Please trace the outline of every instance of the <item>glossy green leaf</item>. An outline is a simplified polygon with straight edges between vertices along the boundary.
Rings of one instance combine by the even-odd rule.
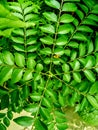
[[[86,51],[86,45],[82,43],[80,43],[79,48],[79,56],[81,56],[85,55]]]
[[[15,83],[21,80],[23,73],[23,69],[14,69],[12,75],[11,82],[14,83]]]
[[[20,37],[13,37],[11,38],[15,43],[24,44],[24,39]]]
[[[38,72],[39,72],[43,70],[43,65],[39,63],[38,65],[37,63],[36,70]]]
[[[56,48],[55,47],[54,54],[59,55],[63,55],[64,53],[64,49],[62,48],[58,48],[60,47]]]
[[[6,81],[11,78],[12,72],[13,72],[13,68],[8,67],[4,67],[4,69],[3,67],[0,73],[0,84],[4,83]]]
[[[28,104],[24,109],[24,110],[33,114],[37,112],[39,109],[38,105],[36,104]]]
[[[79,32],[75,32],[77,33],[73,36],[73,40],[74,39],[81,41],[87,41],[87,39],[85,35]]]
[[[84,73],[88,80],[92,82],[95,82],[96,78],[94,74],[91,70],[84,70]]]
[[[81,21],[84,17],[84,13],[80,10],[77,10],[76,13],[77,15],[80,19]]]
[[[92,56],[87,56],[86,59],[86,63],[85,68],[89,69],[93,67],[95,64],[95,58]]]
[[[81,82],[81,76],[79,72],[74,72],[73,75],[74,80],[79,83]]]
[[[31,126],[34,121],[35,120],[31,117],[27,116],[22,116],[15,118],[13,121],[18,124],[22,126],[29,127],[27,126]]]
[[[48,47],[46,47],[41,50],[40,51],[41,54],[48,55],[52,53],[50,48]]]
[[[85,32],[91,32],[89,33],[93,32],[93,29],[88,26],[84,25],[82,25],[78,27],[78,31]]]
[[[57,22],[57,15],[55,13],[51,12],[44,12],[43,14],[46,19],[50,21]]]
[[[28,46],[27,48],[27,52],[34,52],[38,49],[38,45],[31,45],[33,46]]]
[[[98,81],[96,81],[90,88],[89,94],[90,93],[92,95],[96,94],[98,91],[97,87],[98,85]]]
[[[19,44],[14,44],[13,47],[15,50],[22,52],[26,51],[25,50],[24,46]]]
[[[31,45],[36,43],[36,37],[31,37],[33,38],[28,38],[27,41],[26,45],[27,43],[27,45]]]
[[[69,72],[70,68],[68,64],[67,65],[66,63],[62,65],[62,70],[65,72]]]
[[[41,99],[41,95],[38,93],[34,93],[30,96],[33,101],[40,101]]]
[[[70,56],[71,56],[71,60],[75,60],[75,59],[77,56],[77,52],[74,50],[72,50]]]
[[[88,41],[87,45],[88,43],[88,53],[91,53],[94,49],[93,41]]]
[[[74,19],[74,17],[72,15],[68,14],[63,14],[60,18],[60,22],[63,23],[69,23],[73,21]]]
[[[78,42],[72,41],[71,40],[68,44],[68,46],[74,48],[78,48],[79,46]]]
[[[51,34],[54,34],[55,33],[55,29],[53,25],[48,24],[44,26],[42,26],[40,27],[41,31]]]
[[[16,51],[15,56],[15,61],[17,66],[24,67],[25,63],[25,58],[23,54],[21,53],[17,53]]]
[[[66,34],[70,32],[72,32],[70,31],[74,28],[69,24],[63,24],[65,25],[60,25],[58,30],[58,34]]]
[[[68,41],[68,37],[66,36],[61,36],[57,39],[56,44],[56,45],[61,46],[62,45],[66,45]]]
[[[24,9],[24,15],[25,15],[32,12],[33,11],[33,7],[31,6],[30,6]]]
[[[78,9],[77,8],[76,4],[72,3],[65,3],[63,6],[62,11],[70,12],[74,12]]]
[[[94,14],[91,14],[87,17],[90,19],[95,20],[93,21],[98,22],[98,16]]]
[[[35,129],[38,130],[48,130],[47,127],[41,120],[37,119],[35,121]]]
[[[60,3],[56,0],[45,0],[45,2],[48,6],[58,9],[60,8]]]
[[[51,103],[49,99],[44,97],[42,100],[42,105],[47,106],[45,107],[51,108]]]
[[[98,103],[96,99],[92,96],[91,95],[87,95],[87,98],[89,102],[94,108],[98,109]]]
[[[8,111],[7,114],[7,116],[11,121],[13,117],[13,115],[12,111]]]
[[[49,36],[45,36],[47,37],[40,38],[40,41],[45,44],[50,45],[54,44],[53,43],[53,38]]]
[[[36,64],[36,63],[33,57],[28,57],[27,62],[27,68],[31,69],[35,69],[34,68]]]
[[[70,82],[71,78],[71,75],[68,73],[67,73],[63,75],[63,80],[69,82]]]
[[[49,113],[50,113],[49,109],[42,107],[41,106],[40,112],[41,116],[45,119],[48,119],[50,115]]]
[[[80,67],[80,62],[78,60],[74,60],[73,65],[73,70],[78,70]]]
[[[32,71],[30,70],[26,70],[23,76],[23,81],[27,81],[31,79],[32,79]]]
[[[14,56],[12,55],[13,54],[8,51],[4,51],[3,54],[3,58],[5,63],[9,65],[14,65]]]
[[[24,87],[23,85],[22,92],[22,97],[23,99],[27,99],[30,93],[30,89],[29,86],[25,85]]]

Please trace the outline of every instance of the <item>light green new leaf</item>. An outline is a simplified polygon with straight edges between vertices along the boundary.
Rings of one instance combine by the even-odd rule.
[[[22,13],[22,10],[20,6],[12,5],[10,5],[10,8],[20,13]]]
[[[33,6],[30,6],[24,9],[24,15],[25,15],[32,12],[33,10]]]
[[[45,36],[47,37],[40,38],[40,41],[44,43],[44,44],[51,45],[53,44],[53,38],[49,36]]]
[[[13,29],[14,28],[9,28],[11,29],[7,29],[3,31],[0,30],[0,36],[3,36],[9,38],[11,36]]]
[[[65,25],[60,25],[58,30],[58,34],[66,34],[72,31],[73,30],[73,26],[70,24],[63,24]]]
[[[45,0],[45,2],[48,6],[58,9],[60,8],[60,3],[56,0]]]
[[[94,108],[98,109],[98,103],[96,99],[92,96],[91,95],[87,95],[87,98],[89,102]]]
[[[95,82],[96,78],[94,74],[91,70],[84,70],[84,73],[88,80],[92,82]]]
[[[9,67],[3,67],[0,73],[0,84],[4,83],[6,81],[11,78],[12,72],[13,72],[13,68]]]
[[[69,23],[73,21],[74,19],[74,17],[72,15],[68,14],[63,14],[60,18],[60,22],[63,23]]]
[[[31,117],[27,116],[22,116],[15,118],[13,121],[18,124],[25,127],[31,126],[34,121],[35,120]]]
[[[54,34],[55,33],[55,29],[53,25],[48,24],[40,27],[41,31],[51,34]]]
[[[78,9],[77,8],[76,4],[72,3],[65,3],[63,6],[62,11],[70,12],[74,12]]]
[[[43,14],[46,19],[50,21],[57,22],[57,15],[55,13],[51,12],[44,12]]]
[[[23,76],[23,81],[27,81],[31,79],[32,79],[32,71],[30,70],[26,70]]]
[[[24,67],[25,63],[25,58],[23,54],[19,53],[16,52],[15,55],[15,59],[16,65],[20,67]]]
[[[14,56],[12,55],[13,54],[8,51],[4,51],[3,54],[3,59],[6,64],[10,65],[14,65]]]
[[[12,83],[16,83],[21,80],[23,73],[23,69],[17,69],[17,68],[13,70],[11,81]]]
[[[56,45],[60,46],[65,45],[66,45],[68,41],[68,37],[66,36],[62,36],[58,37],[58,39],[56,41]]]
[[[73,75],[74,80],[79,83],[81,82],[81,76],[79,72],[74,72]]]

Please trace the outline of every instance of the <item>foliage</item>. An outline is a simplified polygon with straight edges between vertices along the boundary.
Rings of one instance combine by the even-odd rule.
[[[80,113],[80,116],[86,121],[95,125],[98,124],[87,120],[92,116],[91,112],[92,113],[96,114],[96,119],[93,115],[94,122],[98,122],[98,88],[97,90],[98,82],[98,39],[98,2],[95,0],[88,0],[90,1],[82,0],[46,0],[41,3],[40,4],[40,0],[38,2],[31,0],[28,1],[24,0],[19,0],[16,2],[7,2],[7,5],[0,4],[0,34],[1,38],[0,42],[0,109],[2,110],[6,108],[8,109],[8,113],[0,113],[0,130],[6,130],[9,125],[12,118],[12,112],[16,112],[20,113],[23,109],[26,111],[31,113],[31,117],[27,116],[19,117],[13,120],[17,123],[23,126],[27,126],[32,125],[32,130],[63,130],[67,129],[66,116],[64,112],[64,108],[70,107],[74,107],[76,112]]]

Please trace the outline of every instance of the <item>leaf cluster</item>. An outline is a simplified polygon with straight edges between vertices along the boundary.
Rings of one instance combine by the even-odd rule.
[[[95,0],[88,0],[90,1],[82,0],[46,0],[42,3],[34,1],[18,0],[18,2],[7,2],[7,8],[0,4],[0,34],[1,38],[0,53],[0,109],[2,110],[6,108],[11,112],[16,112],[20,113],[23,109],[24,110],[31,113],[31,117],[27,116],[19,117],[13,120],[17,123],[25,127],[32,125],[32,130],[63,130],[67,129],[66,116],[63,110],[68,107],[74,107],[76,113],[77,111],[86,122],[90,116],[84,116],[84,112],[88,114],[91,112],[97,114],[98,108],[98,80],[98,30],[98,2]],[[8,114],[1,113],[0,120],[0,130],[6,130],[9,125],[11,119],[9,118]],[[4,47],[2,39],[9,40]],[[97,115],[94,121],[98,122]],[[87,123],[91,123],[90,121]],[[91,124],[97,125],[93,123]]]

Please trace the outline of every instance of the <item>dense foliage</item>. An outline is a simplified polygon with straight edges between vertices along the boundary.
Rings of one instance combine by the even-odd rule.
[[[0,113],[0,130],[6,130],[10,123],[12,119],[17,123],[21,125],[26,127],[32,125],[32,130],[63,130],[67,129],[66,114],[64,111],[65,108],[74,107],[75,109],[84,120],[93,125],[97,125],[98,119],[98,63],[98,1],[94,0],[45,0],[41,1],[31,0],[21,0],[9,2],[3,0],[0,5],[0,110],[7,108],[7,113]],[[13,112],[19,113],[23,110],[31,113],[31,116],[23,116],[13,119]]]

